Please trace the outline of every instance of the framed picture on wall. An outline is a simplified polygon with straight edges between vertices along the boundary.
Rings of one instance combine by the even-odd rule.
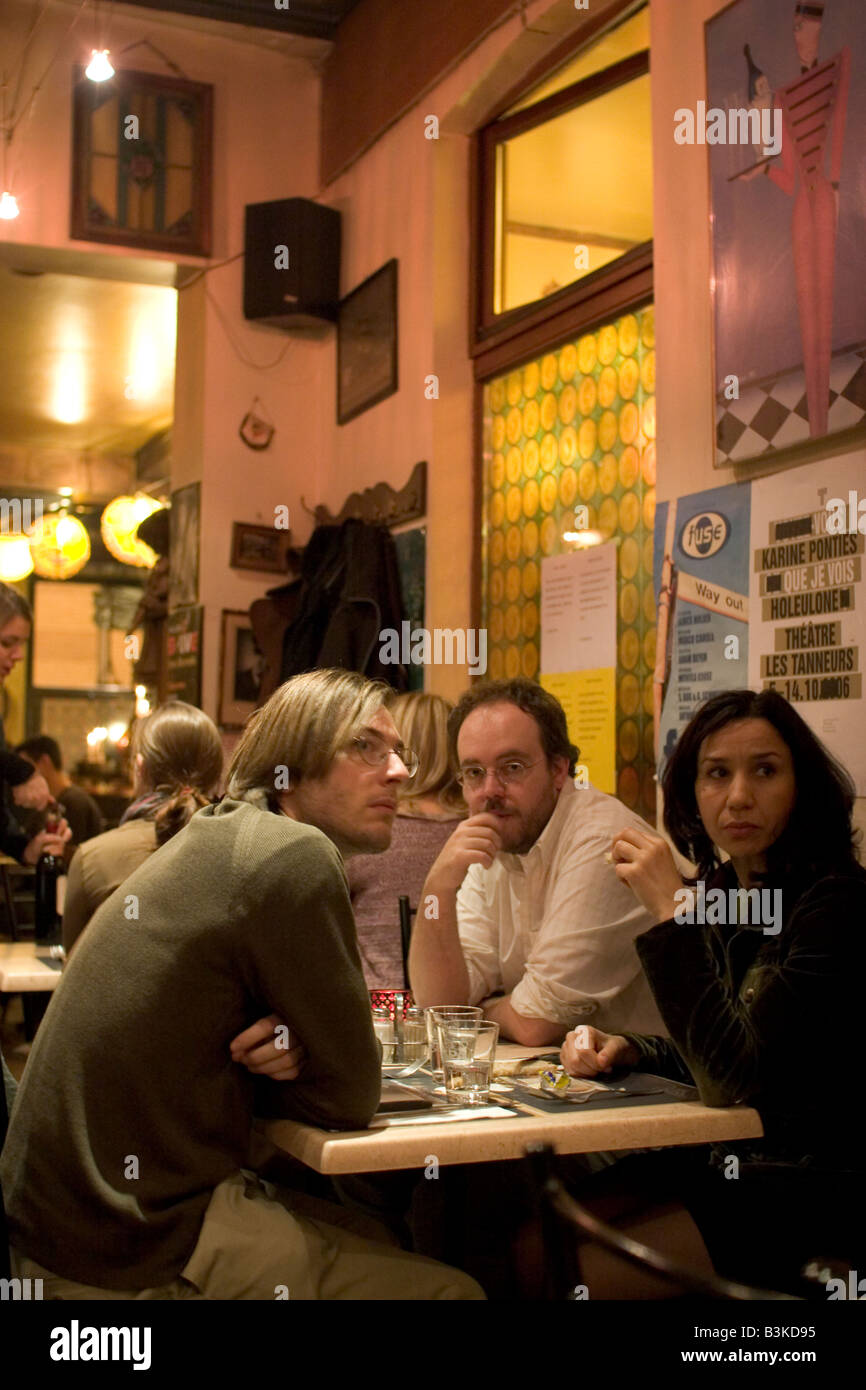
[[[256,646],[248,611],[223,610],[222,621],[218,724],[224,729],[241,729],[255,709],[260,687],[263,659]]]
[[[198,599],[199,532],[200,522],[200,483],[196,482],[175,491],[171,496],[170,527],[170,562],[169,605],[173,608],[195,604]]]
[[[349,294],[339,305],[337,331],[337,421],[341,426],[398,390],[397,329],[398,262],[393,258]]]
[[[706,23],[707,99],[695,112],[677,111],[676,140],[708,144],[712,208],[715,434],[717,468],[770,455],[828,436],[849,437],[866,432],[866,278],[863,274],[862,247],[866,238],[866,145],[858,134],[866,124],[866,70],[859,56],[866,52],[866,9],[861,0],[834,0],[796,7],[792,0],[735,0]]]
[[[286,570],[285,554],[290,534],[287,530],[279,530],[272,526],[234,522],[232,528],[232,540],[230,562],[231,568],[283,574]]]

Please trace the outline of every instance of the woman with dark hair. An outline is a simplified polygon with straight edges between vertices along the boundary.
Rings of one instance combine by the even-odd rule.
[[[620,1187],[633,1182],[656,1199],[666,1187],[684,1199],[721,1274],[796,1292],[802,1263],[817,1255],[835,1255],[857,1264],[865,1256],[862,1208],[863,1139],[851,1119],[852,1065],[860,1053],[859,1014],[866,963],[866,872],[857,862],[851,821],[855,790],[848,776],[789,703],[775,692],[730,691],[717,695],[700,708],[679,739],[663,776],[666,827],[676,847],[698,866],[698,878],[685,886],[664,839],[628,826],[612,843],[613,869],[657,920],[637,942],[637,950],[670,1037],[612,1036],[590,1027],[568,1034],[562,1050],[563,1065],[574,1075],[592,1077],[623,1065],[693,1083],[707,1105],[750,1104],[762,1115],[764,1139],[725,1146],[706,1163],[704,1150],[632,1156],[619,1163],[607,1182]]]
[[[44,830],[31,837],[22,829],[15,818],[11,803],[24,809],[44,810],[55,803],[43,775],[34,771],[33,764],[7,749],[2,721],[0,717],[0,851],[28,865],[36,865],[42,852],[61,854],[71,834],[66,822],[58,815],[51,830]],[[0,581],[0,688],[16,665],[23,657],[32,629],[32,613],[29,603],[9,585]]]
[[[63,944],[68,954],[98,907],[156,850],[184,827],[195,812],[210,803],[222,776],[223,750],[219,733],[213,721],[199,709],[180,701],[169,701],[134,727],[131,743],[136,797],[116,828],[81,844],[70,865],[63,919]]]

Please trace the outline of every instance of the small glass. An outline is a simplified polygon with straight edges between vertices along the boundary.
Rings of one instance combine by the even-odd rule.
[[[443,1067],[446,1099],[450,1102],[464,1105],[485,1104],[489,1099],[499,1029],[498,1024],[485,1020],[443,1018],[437,1025]]]
[[[431,1070],[434,1077],[442,1080],[443,1073],[437,1028],[438,1018],[453,1017],[481,1021],[483,1012],[481,1006],[453,1005],[432,1006],[424,1010],[430,1050]]]
[[[382,1064],[387,1064],[393,1062],[394,1046],[394,1025],[389,1010],[383,1007],[373,1009],[373,1022],[374,1032],[382,1047]]]
[[[395,1037],[390,1057],[387,1062],[383,1059],[382,1071],[384,1076],[397,1077],[408,1076],[420,1069],[427,1060],[429,1053],[429,1045],[424,1019],[414,1020],[408,1018],[403,1021],[399,1034]]]

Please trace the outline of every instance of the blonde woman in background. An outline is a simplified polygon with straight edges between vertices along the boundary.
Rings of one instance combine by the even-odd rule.
[[[132,754],[135,798],[117,828],[94,837],[79,847],[70,865],[63,918],[63,944],[68,954],[98,907],[161,845],[182,829],[198,810],[211,802],[222,777],[223,749],[217,726],[203,711],[179,700],[164,704],[133,729]]]
[[[404,988],[398,901],[399,895],[408,895],[412,909],[422,909],[421,893],[427,872],[459,821],[466,816],[466,808],[450,757],[446,721],[453,705],[439,696],[418,692],[397,695],[387,706],[406,746],[418,753],[419,767],[411,782],[401,787],[390,848],[382,854],[357,856],[348,861],[346,868],[365,979],[370,990]]]

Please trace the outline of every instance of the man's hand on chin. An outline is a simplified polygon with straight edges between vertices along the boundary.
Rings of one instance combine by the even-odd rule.
[[[495,817],[487,813],[480,813],[463,820],[449,838],[429,871],[427,883],[433,891],[457,893],[471,864],[479,864],[488,870],[501,848],[501,838]]]
[[[531,1047],[560,1046],[568,1031],[565,1026],[549,1020],[524,1016],[516,1012],[511,1005],[510,996],[499,996],[483,1001],[482,1005],[484,1017],[499,1024],[501,1040]]]

